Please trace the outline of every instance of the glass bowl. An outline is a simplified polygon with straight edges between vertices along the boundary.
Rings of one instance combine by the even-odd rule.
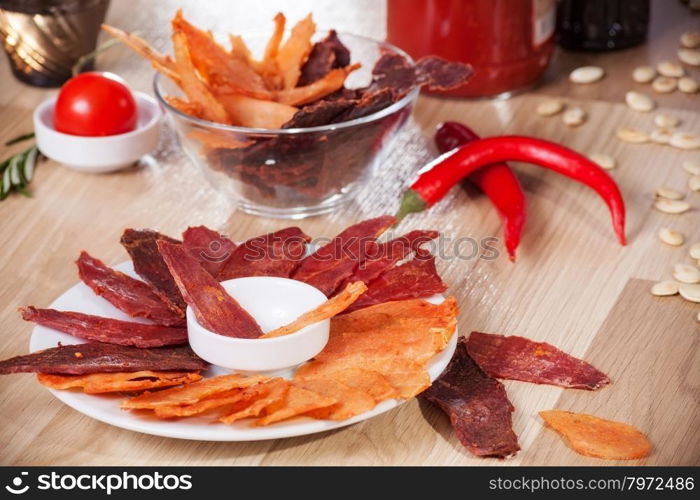
[[[155,93],[176,131],[181,145],[188,156],[204,173],[214,188],[237,200],[239,209],[251,214],[280,218],[298,219],[331,212],[352,198],[382,164],[394,138],[409,116],[420,89],[414,88],[404,97],[390,106],[363,117],[343,122],[314,127],[289,129],[261,129],[224,125],[192,117],[177,110],[165,101],[164,96],[182,96],[180,89],[169,79],[157,73],[154,80]],[[350,88],[358,88],[370,84],[373,65],[383,52],[402,54],[412,64],[409,56],[393,45],[360,36],[340,33],[339,38],[351,50],[352,62],[360,62],[363,67],[350,74],[345,85]],[[259,54],[268,36],[249,36],[246,41],[255,55]],[[326,33],[317,33],[319,39]]]

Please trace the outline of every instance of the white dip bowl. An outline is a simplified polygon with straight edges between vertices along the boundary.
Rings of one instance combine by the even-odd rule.
[[[329,338],[330,320],[324,320],[310,325],[292,334],[266,339],[249,339],[224,336],[207,329],[199,324],[192,309],[188,307],[186,313],[189,342],[191,347],[197,355],[212,364],[235,371],[258,372],[276,371],[296,366],[312,358],[324,348]],[[265,333],[292,322],[302,314],[318,306],[327,300],[326,296],[315,287],[299,281],[277,277],[246,277],[220,282],[224,288],[258,323]]]
[[[53,97],[43,102],[35,109],[33,117],[34,127],[38,148],[47,157],[75,170],[94,173],[105,173],[129,167],[145,155],[156,149],[158,145],[163,114],[157,102],[151,97],[136,90],[133,94],[138,110],[138,118],[136,128],[132,131],[116,135],[91,137],[66,134],[55,130],[53,123],[53,110],[57,98]]]

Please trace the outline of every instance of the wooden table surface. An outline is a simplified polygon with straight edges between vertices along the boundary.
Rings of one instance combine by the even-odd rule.
[[[438,265],[460,307],[460,334],[476,330],[521,335],[553,344],[596,365],[612,377],[612,385],[595,393],[513,382],[505,383],[515,408],[514,425],[523,451],[506,462],[474,458],[459,445],[444,414],[415,400],[371,420],[341,430],[284,440],[244,443],[191,442],[139,434],[105,425],[64,406],[27,374],[0,377],[0,463],[4,465],[267,464],[425,464],[429,465],[694,464],[700,463],[700,374],[698,306],[676,297],[658,298],[649,295],[650,280],[669,278],[672,264],[688,260],[688,245],[676,249],[658,242],[658,228],[667,225],[685,233],[689,242],[700,242],[700,193],[687,194],[694,210],[684,215],[664,215],[651,208],[652,192],[661,185],[687,191],[683,159],[700,158],[700,151],[684,152],[657,145],[629,145],[614,138],[618,126],[637,126],[651,131],[653,114],[634,113],[621,102],[625,91],[641,86],[630,81],[633,66],[674,57],[680,33],[700,23],[675,0],[655,1],[650,43],[640,48],[604,55],[559,53],[542,85],[509,101],[463,101],[421,97],[411,120],[375,181],[358,198],[336,214],[301,221],[299,225],[312,236],[330,236],[354,221],[395,211],[397,195],[424,161],[435,155],[430,136],[436,122],[449,119],[464,120],[484,134],[521,133],[557,141],[584,153],[604,152],[618,159],[619,167],[612,172],[628,202],[628,247],[615,243],[606,207],[589,189],[527,165],[515,165],[529,198],[529,220],[516,265],[502,254],[494,260],[455,258],[454,243],[458,238],[501,237],[501,222],[488,201],[473,190],[458,188],[429,212],[407,219],[403,228],[437,228],[448,243]],[[189,225],[207,224],[239,240],[282,227],[287,223],[236,213],[234,204],[213,192],[175,145],[171,131],[166,132],[159,150],[138,167],[110,175],[79,174],[52,163],[41,165],[32,185],[34,199],[13,196],[0,204],[0,317],[2,324],[0,359],[26,352],[32,326],[20,320],[16,310],[21,305],[45,306],[78,280],[73,262],[82,248],[112,264],[127,258],[117,241],[124,227],[151,227],[176,236]],[[282,7],[292,20],[312,10],[320,26],[384,37],[385,8],[377,1],[208,2],[151,0],[147,2],[112,2],[108,22],[161,42],[168,38],[168,20],[180,4],[195,24],[233,31],[269,29],[271,16]],[[633,423],[648,434],[655,448],[648,459],[629,462],[608,462],[578,456],[542,424],[536,412],[554,407]],[[14,81],[6,64],[0,65],[0,142],[31,129],[31,110],[53,91],[31,88]],[[99,57],[99,67],[120,73],[136,88],[148,90],[152,73],[148,65],[120,47]],[[560,96],[587,109],[590,120],[575,130],[563,126],[559,117],[539,118],[533,110],[544,94]],[[700,132],[700,97],[676,93],[656,98],[661,110],[680,116],[683,129]],[[573,86],[566,81],[566,71],[588,61],[604,66],[609,75],[597,85]]]

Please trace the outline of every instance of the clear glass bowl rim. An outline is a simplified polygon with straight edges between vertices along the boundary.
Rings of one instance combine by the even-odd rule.
[[[420,92],[420,87],[415,87],[402,98],[393,104],[369,115],[347,121],[325,125],[303,128],[278,129],[252,128],[235,126],[218,123],[190,116],[171,106],[164,98],[161,88],[160,79],[164,76],[156,72],[153,81],[153,89],[158,102],[171,113],[194,124],[227,132],[241,134],[270,135],[292,135],[306,133],[326,132],[359,126],[379,120],[402,109],[415,100]],[[372,43],[404,57],[411,65],[416,63],[406,52],[392,44],[365,36],[342,32],[337,33],[342,37],[349,37]]]

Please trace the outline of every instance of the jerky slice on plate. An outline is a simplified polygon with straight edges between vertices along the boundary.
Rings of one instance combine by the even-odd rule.
[[[169,326],[185,326],[184,316],[176,313],[162,301],[149,285],[120,272],[107,267],[103,262],[91,256],[87,252],[83,251],[76,263],[78,267],[80,279],[97,295],[102,297],[120,310],[133,317],[140,317],[149,319],[159,324]]]
[[[517,442],[517,437],[513,431],[511,413],[515,410],[508,398],[503,384],[485,374],[468,354],[466,339],[460,336],[453,358],[446,369],[420,397],[440,407],[449,417],[459,441],[472,453],[478,456],[507,457],[516,453],[520,448]]]
[[[77,312],[61,311],[53,309],[40,309],[30,306],[25,308],[20,308],[20,312],[24,320],[33,322],[83,339],[106,343],[143,348],[187,344],[187,330],[183,327],[170,327],[132,322],[97,316]]]
[[[166,241],[158,241],[157,245],[162,256],[185,299],[192,309],[199,323],[205,328],[222,335],[243,338],[256,338],[262,335],[262,331],[252,316],[239,305],[237,301],[230,296],[214,277],[209,274],[181,245],[170,243]]]
[[[235,278],[253,276],[275,276],[288,278],[306,255],[306,245],[311,238],[297,227],[290,227],[250,239],[238,247],[223,265],[217,278],[221,281]]]
[[[120,241],[131,257],[136,273],[153,286],[155,291],[168,305],[176,313],[184,316],[186,305],[175,282],[158,250],[156,241],[167,241],[171,243],[181,243],[176,240],[152,230],[144,229],[140,230],[126,229],[123,234]]]
[[[393,216],[383,216],[364,221],[349,227],[343,231],[327,244],[321,247],[308,257],[304,258],[292,277],[316,287],[328,296],[332,295],[344,281],[352,275],[359,263],[364,261],[368,252],[376,245],[376,238],[396,222]]]
[[[386,270],[416,251],[421,245],[436,238],[440,234],[436,231],[426,230],[414,230],[404,235],[379,245],[376,255],[369,256],[358,268],[348,282],[361,281],[368,284]]]
[[[368,289],[359,299],[346,309],[343,313],[349,312],[369,306],[385,302],[428,297],[445,291],[447,287],[442,281],[436,270],[434,257],[427,250],[417,249],[415,258],[401,265],[389,268],[369,283]]]
[[[471,333],[467,343],[468,353],[486,373],[493,377],[543,384],[548,384],[568,388],[595,390],[610,383],[609,377],[591,365],[566,353],[547,343],[535,342],[524,337],[481,333],[476,331]]]
[[[204,226],[198,226],[196,227],[188,227],[183,234],[183,245],[195,259],[197,259],[202,267],[209,272],[212,276],[217,277],[226,260],[230,257],[236,248],[236,244],[229,239],[217,232]]]
[[[169,347],[146,349],[94,342],[81,344],[63,345],[0,361],[0,374],[23,373],[72,374],[76,375],[97,373],[134,372],[147,370],[162,371],[196,371],[206,369],[208,364],[194,353],[189,346]]]

